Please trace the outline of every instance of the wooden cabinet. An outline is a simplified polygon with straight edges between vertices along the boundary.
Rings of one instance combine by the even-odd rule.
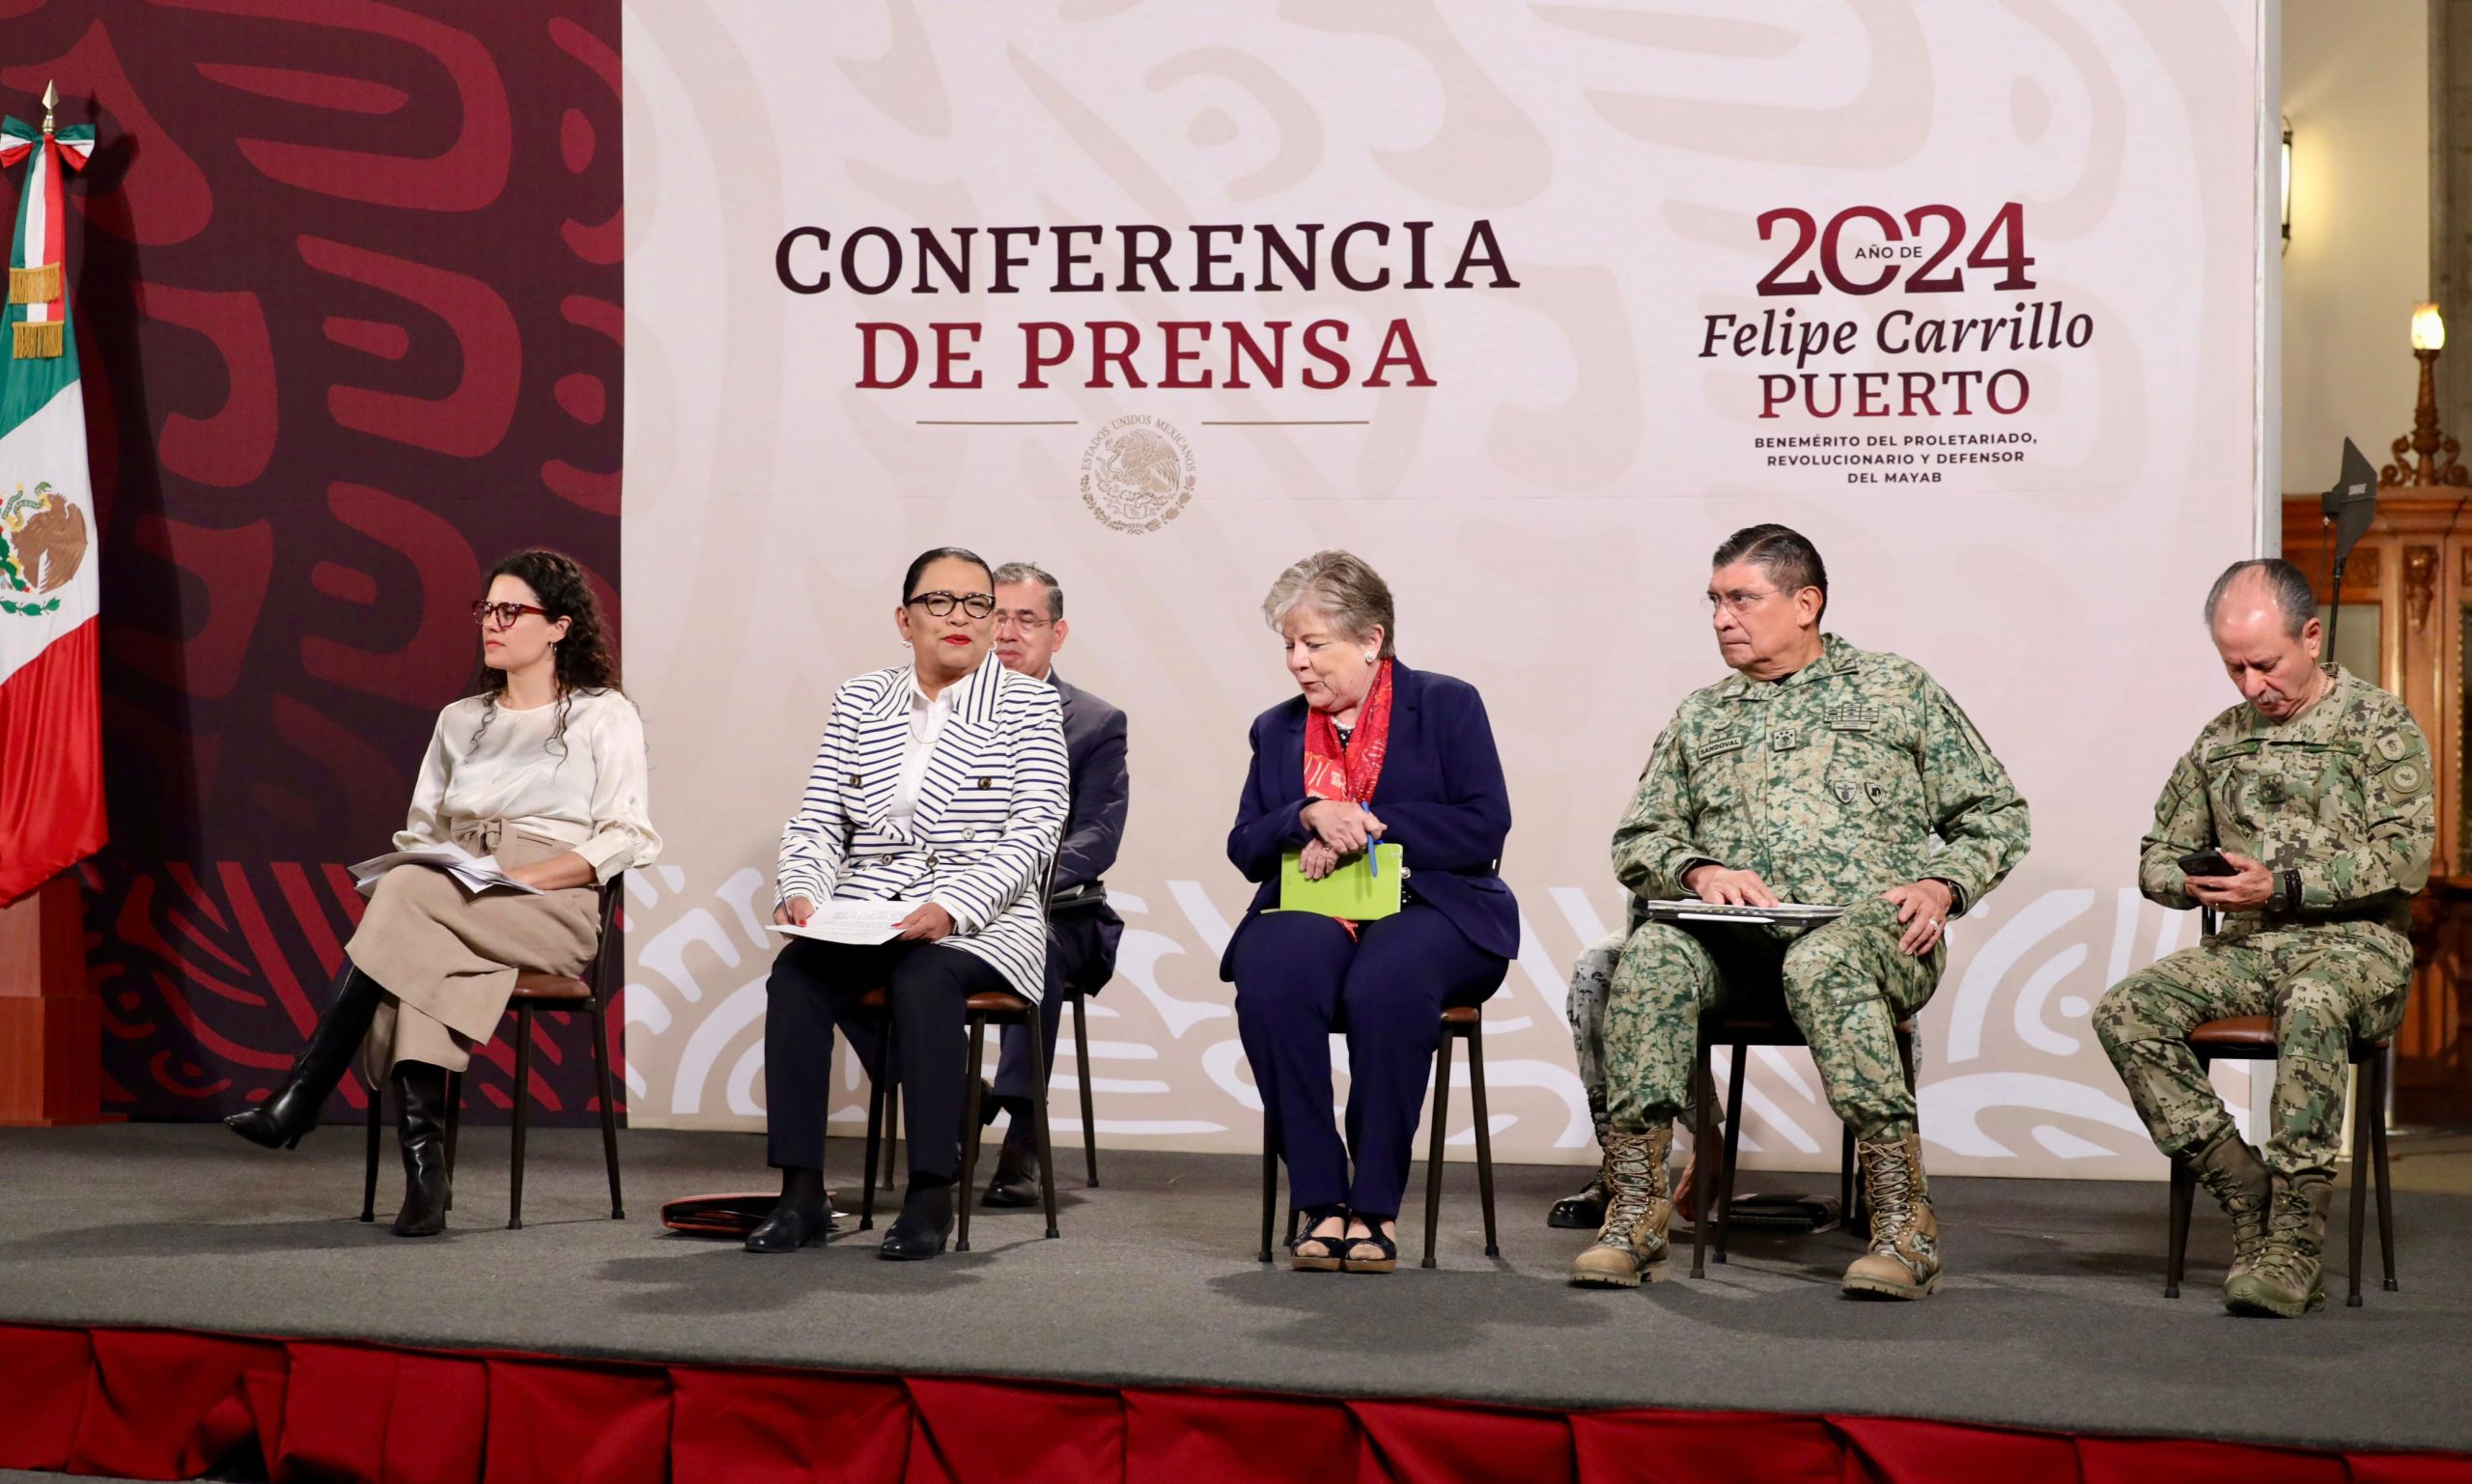
[[[2396,1119],[2404,1124],[2472,1124],[2472,836],[2464,826],[2472,791],[2466,789],[2466,645],[2472,630],[2472,492],[2416,488],[2381,490],[2376,522],[2352,552],[2342,595],[2345,610],[2338,641],[2346,665],[2403,698],[2429,738],[2437,783],[2438,829],[2430,888],[2415,903],[2416,981],[2407,1012],[2396,1041]],[[2310,575],[2321,606],[2331,604],[2327,538],[2318,495],[2287,496],[2283,513],[2283,553]]]

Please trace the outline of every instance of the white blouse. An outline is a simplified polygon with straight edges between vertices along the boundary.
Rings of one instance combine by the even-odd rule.
[[[646,751],[640,716],[632,701],[613,690],[584,690],[571,696],[564,737],[551,743],[558,709],[554,704],[524,711],[500,706],[476,743],[487,703],[477,696],[459,700],[441,713],[422,765],[405,829],[395,837],[398,850],[447,841],[464,822],[497,820],[571,845],[604,882],[624,869],[645,867],[658,858],[661,844],[648,818]]]

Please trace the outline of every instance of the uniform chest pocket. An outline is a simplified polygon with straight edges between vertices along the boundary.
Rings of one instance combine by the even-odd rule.
[[[1859,705],[1835,707],[1825,716],[1822,729],[1830,743],[1824,786],[1837,804],[1851,817],[1885,812],[1903,818],[1917,815],[1924,804],[1921,780],[1906,732],[1893,715],[1872,706]]]
[[[2342,742],[2280,742],[2255,739],[2213,750],[2206,758],[2209,796],[2230,815],[2263,831],[2269,821],[2343,823],[2359,813],[2361,756],[2359,747]]]
[[[1692,786],[1704,811],[1717,812],[1739,807],[1743,792],[1740,770],[1747,764],[1749,736],[1738,728],[1697,739],[1688,749]]]

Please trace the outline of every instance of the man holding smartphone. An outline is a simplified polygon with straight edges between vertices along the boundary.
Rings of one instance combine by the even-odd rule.
[[[2435,831],[2433,780],[2425,736],[2401,699],[2319,659],[2323,632],[2308,578],[2289,561],[2264,559],[2233,563],[2213,585],[2205,610],[2214,644],[2244,701],[2211,720],[2171,773],[2143,844],[2139,885],[2148,898],[2174,909],[2209,908],[2222,917],[2217,933],[2111,988],[2093,1012],[2096,1032],[2161,1151],[2187,1163],[2233,1218],[2235,1247],[2225,1301],[2234,1313],[2297,1317],[2324,1303],[2321,1251],[2346,1093],[2349,1042],[2389,1036],[2401,1021],[2411,978],[2410,899],[2427,882]],[[2270,1133],[2262,1153],[2242,1138],[2185,1040],[2202,1022],[2254,1014],[2273,1018],[2278,1050]]]

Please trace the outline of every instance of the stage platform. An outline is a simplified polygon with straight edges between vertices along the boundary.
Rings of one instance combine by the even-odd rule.
[[[1912,1305],[1844,1302],[1835,1286],[1853,1239],[1738,1233],[1733,1263],[1637,1292],[1574,1291],[1561,1277],[1580,1236],[1544,1227],[1545,1207],[1577,1183],[1571,1167],[1503,1166],[1498,1175],[1503,1257],[1484,1258],[1472,1165],[1449,1168],[1439,1271],[1403,1268],[1390,1277],[1299,1274],[1254,1261],[1259,1165],[1249,1158],[1106,1153],[1104,1190],[1085,1191],[1068,1159],[1059,1241],[1042,1241],[1037,1213],[980,1213],[973,1252],[908,1266],[875,1258],[876,1232],[837,1235],[827,1248],[769,1259],[661,1230],[656,1213],[663,1196],[766,1185],[758,1137],[639,1131],[622,1136],[631,1220],[607,1219],[597,1134],[574,1130],[534,1134],[523,1231],[504,1231],[506,1131],[467,1130],[453,1231],[438,1241],[399,1241],[382,1224],[399,1186],[390,1144],[379,1225],[358,1223],[358,1130],[329,1127],[292,1155],[260,1152],[212,1126],[136,1126],[0,1134],[0,1324],[145,1328],[579,1358],[1329,1395],[1447,1399],[1541,1409],[1650,1408],[1906,1416],[2048,1430],[2224,1440],[2332,1449],[2472,1449],[2465,1339],[2472,1331],[2472,1196],[2403,1190],[2397,1200],[2401,1293],[2369,1288],[2365,1308],[2346,1310],[2338,1272],[2328,1311],[2292,1324],[2232,1318],[2215,1298],[2229,1243],[2219,1218],[2199,1220],[2183,1299],[2161,1297],[2165,1192],[2161,1185],[1949,1179],[1934,1181],[1952,1274],[1935,1299]],[[856,1144],[835,1145],[835,1187],[854,1186]]]

